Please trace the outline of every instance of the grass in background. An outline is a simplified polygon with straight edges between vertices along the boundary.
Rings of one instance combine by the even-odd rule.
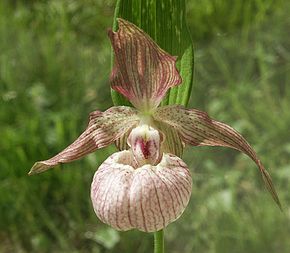
[[[96,168],[114,149],[113,147],[99,151],[80,161],[59,167],[47,173],[30,178],[26,175],[34,161],[47,158],[59,151],[77,137],[85,127],[90,112],[96,109],[107,109],[111,104],[108,79],[110,70],[110,46],[105,32],[112,22],[114,1],[54,1],[0,1],[0,117],[1,123],[0,154],[0,252],[138,252],[150,252],[152,248],[152,236],[139,232],[119,233],[100,223],[94,214],[89,199],[90,182]],[[289,199],[290,151],[289,131],[290,121],[290,34],[290,21],[285,4],[290,8],[289,4],[282,1],[203,1],[193,0],[188,7],[188,21],[196,45],[196,74],[190,106],[208,111],[210,115],[235,127],[253,144],[264,163],[270,170],[285,209],[282,215],[264,189],[255,165],[244,155],[227,149],[187,148],[184,159],[193,170],[194,186],[192,199],[182,218],[166,229],[167,252],[194,252],[281,253],[290,251]]]

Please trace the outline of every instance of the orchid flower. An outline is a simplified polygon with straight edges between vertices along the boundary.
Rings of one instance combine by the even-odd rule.
[[[48,160],[36,162],[29,173],[30,175],[42,172],[61,163],[71,162],[114,142],[120,151],[113,154],[104,161],[95,173],[91,187],[91,198],[94,210],[100,220],[118,230],[129,230],[135,228],[142,231],[151,232],[160,230],[178,218],[187,206],[190,198],[192,187],[191,175],[187,166],[180,157],[186,144],[197,146],[219,146],[228,147],[241,151],[250,157],[257,165],[267,188],[270,192],[276,203],[281,206],[270,176],[258,158],[254,150],[240,134],[230,126],[212,119],[204,112],[194,109],[188,109],[179,105],[174,105],[158,107],[169,88],[182,84],[182,80],[175,66],[176,58],[170,55],[163,50],[144,32],[133,24],[122,19],[118,19],[118,32],[108,31],[115,55],[115,61],[111,76],[111,87],[129,100],[134,107],[122,106],[114,106],[104,112],[95,111],[90,114],[89,121],[87,128],[73,143],[58,154]]]

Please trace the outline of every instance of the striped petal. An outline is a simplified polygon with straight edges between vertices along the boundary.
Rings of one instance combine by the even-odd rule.
[[[193,109],[187,109],[181,106],[167,106],[165,107],[158,108],[154,115],[155,120],[164,122],[175,128],[184,142],[196,146],[220,146],[233,148],[247,154],[257,165],[260,171],[266,187],[271,194],[274,200],[281,209],[281,205],[277,194],[270,176],[258,158],[256,153],[253,149],[243,137],[241,134],[231,127],[223,123],[210,119],[207,113]]]
[[[127,140],[131,131],[130,130],[128,131],[123,135],[115,141],[115,145],[116,147],[119,151],[126,150],[130,148],[127,142]]]
[[[99,168],[94,176],[91,188],[91,197],[95,213],[100,220],[118,230],[126,231],[134,228],[142,231],[149,232],[157,231],[165,227],[179,217],[185,209],[190,199],[192,184],[191,175],[185,163],[179,158],[173,155],[168,154],[164,154],[162,160],[158,165],[154,166],[148,164],[140,167],[135,164],[132,151],[121,151],[110,156]]]
[[[179,157],[181,157],[183,153],[184,146],[185,146],[178,133],[173,127],[163,122],[159,121],[155,121],[154,124],[156,125],[160,132],[162,132],[164,137],[164,141],[162,143],[161,147],[164,153],[170,153],[175,155]]]
[[[147,111],[158,106],[168,89],[181,83],[181,78],[175,66],[176,58],[170,55],[163,50],[143,31],[133,24],[122,19],[118,19],[119,30],[116,32],[109,31],[109,34],[115,55],[115,62],[111,77],[111,87],[123,95],[138,109],[143,111]]]
[[[104,112],[96,111],[90,114],[89,122],[88,126],[84,132],[70,145],[58,154],[50,159],[43,161],[36,162],[28,174],[30,175],[46,171],[50,168],[55,166],[61,163],[66,163],[71,162],[80,158],[98,149],[106,146],[112,143],[117,139],[122,137],[128,131],[140,121],[138,117],[135,109],[129,107],[121,106],[113,107]]]

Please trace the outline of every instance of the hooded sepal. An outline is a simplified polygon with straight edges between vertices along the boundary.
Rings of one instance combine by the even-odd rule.
[[[111,87],[123,95],[138,109],[142,111],[149,111],[158,106],[168,89],[181,83],[181,78],[175,66],[176,58],[170,55],[163,50],[143,31],[133,24],[122,19],[118,19],[119,30],[117,32],[109,31],[109,35],[114,51],[115,61],[111,76]]]

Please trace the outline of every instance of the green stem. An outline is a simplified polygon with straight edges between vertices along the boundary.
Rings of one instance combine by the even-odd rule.
[[[154,233],[154,253],[164,253],[164,231],[162,230],[160,230]]]

